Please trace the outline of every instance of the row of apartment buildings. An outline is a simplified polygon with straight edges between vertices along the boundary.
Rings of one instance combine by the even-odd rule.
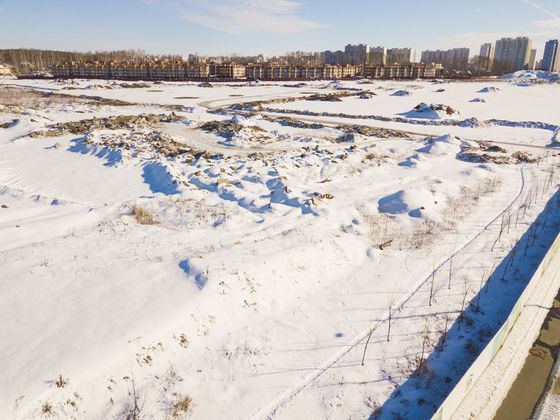
[[[469,48],[455,48],[453,49],[445,50],[423,51],[421,57],[421,62],[426,63],[435,63],[442,64],[446,69],[457,70],[467,70],[469,65],[469,58],[470,52]]]
[[[537,62],[537,50],[533,47],[533,43],[531,39],[527,37],[519,37],[515,38],[503,38],[493,43],[486,43],[481,46],[479,57],[479,66],[484,70],[488,72],[500,73],[511,72],[521,70],[529,70],[540,69],[548,71],[560,71],[560,53],[558,50],[558,40],[553,40],[546,43],[543,60]],[[554,57],[558,57],[555,61]]]
[[[277,80],[281,81],[298,80],[329,80],[361,77],[372,78],[435,78],[443,76],[443,67],[439,65],[410,64],[406,65],[386,65],[368,66],[346,65],[293,65],[271,64],[248,64],[224,63],[220,64],[194,63],[175,61],[163,61],[163,62],[139,64],[135,63],[117,62],[63,63],[52,67],[52,75],[57,78],[83,78],[149,80],[263,80],[270,81]]]
[[[479,56],[471,62],[469,48],[456,48],[445,50],[426,50],[422,52],[420,62],[424,64],[441,64],[447,70],[456,71],[465,73],[470,70],[480,73],[490,73],[499,74],[522,70],[542,69],[548,71],[560,71],[560,46],[558,40],[552,40],[546,43],[542,62],[537,61],[537,51],[533,46],[532,40],[528,37],[518,37],[514,38],[502,38],[493,43],[488,43],[481,46]],[[321,53],[321,62],[325,64],[380,65],[393,64],[406,65],[416,62],[416,57],[414,49],[408,48],[401,48],[387,49],[383,47],[371,47],[365,43],[355,45],[346,45],[344,51],[325,51]]]
[[[372,47],[366,44],[350,45],[345,46],[345,50],[332,51],[328,50],[320,53],[321,60],[321,64],[342,65],[348,64],[353,65],[408,65],[416,61],[416,53],[414,49],[410,48],[398,48]]]

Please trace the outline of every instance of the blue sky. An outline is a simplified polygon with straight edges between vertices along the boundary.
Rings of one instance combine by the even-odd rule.
[[[412,46],[418,50],[454,47],[468,47],[477,51],[481,43],[495,40],[502,36],[530,35],[541,53],[544,42],[551,38],[560,38],[560,0],[396,0],[149,0],[0,0],[0,48],[27,47],[84,51],[106,49],[142,49],[152,53],[174,53],[184,55],[193,52],[204,54],[256,54],[261,52],[270,55],[296,50],[314,51],[343,48],[346,43],[365,43],[390,47]]]

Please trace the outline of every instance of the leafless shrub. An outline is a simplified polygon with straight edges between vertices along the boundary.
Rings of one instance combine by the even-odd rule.
[[[151,212],[143,207],[136,205],[134,205],[132,209],[132,214],[137,222],[138,223],[142,225],[153,225],[157,223],[153,216]]]
[[[41,414],[44,416],[49,417],[54,416],[55,412],[54,411],[54,407],[47,401],[41,405]]]
[[[432,243],[434,239],[434,234],[438,231],[436,222],[430,220],[422,219],[415,227],[410,235],[409,240],[409,244],[415,248],[420,249]]]
[[[403,227],[395,217],[384,213],[366,213],[360,210],[361,216],[368,228],[368,239],[371,244],[381,249],[390,246],[400,249],[408,247],[421,249],[432,244],[441,233],[451,230],[461,219],[470,214],[480,197],[497,191],[502,182],[494,178],[490,178],[473,187],[463,187],[457,197],[449,199],[446,208],[442,211],[443,221],[437,221],[422,218],[414,220],[413,227],[403,232]],[[451,262],[450,267],[450,275],[453,269]],[[505,220],[503,226],[505,227]]]
[[[58,388],[63,388],[69,383],[68,379],[63,378],[62,374],[61,376],[60,374],[57,379],[54,382],[55,386]]]
[[[450,320],[451,322],[451,317],[449,314],[445,314],[443,318],[444,324],[442,329],[440,329],[439,334],[440,332],[439,346],[438,351],[443,351],[447,337],[448,331],[448,327]]]
[[[147,391],[145,392],[143,397],[141,398],[136,387],[135,379],[130,379],[130,387],[128,393],[129,399],[126,401],[123,413],[125,420],[140,420],[142,411],[146,400],[146,395]]]
[[[385,160],[389,158],[389,156],[385,154],[375,152],[371,152],[367,154],[366,154],[364,158],[365,161],[372,161],[375,163],[380,164],[384,162],[385,162]]]
[[[430,244],[434,238],[434,234],[438,231],[436,222],[430,220],[422,219],[416,222],[412,229],[407,232],[403,232],[402,227],[395,218],[383,213],[376,213],[372,214],[361,214],[368,228],[368,238],[371,244],[382,249],[390,246],[394,246],[400,249],[411,246],[418,249]]]

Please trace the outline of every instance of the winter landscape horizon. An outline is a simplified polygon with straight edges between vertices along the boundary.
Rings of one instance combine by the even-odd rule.
[[[560,10],[554,1],[505,0],[449,6],[433,1],[393,5],[362,1],[347,6],[332,1],[254,0],[129,0],[88,5],[62,0],[49,2],[0,0],[0,257],[0,420],[57,419],[333,419],[560,419],[560,316],[560,171]]]

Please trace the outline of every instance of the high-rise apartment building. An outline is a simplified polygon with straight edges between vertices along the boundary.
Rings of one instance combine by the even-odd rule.
[[[549,40],[545,45],[543,60],[541,66],[543,70],[547,71],[556,72],[560,72],[560,44],[559,40]]]
[[[448,50],[422,51],[421,62],[427,64],[435,63],[436,64],[442,64],[445,68],[455,70],[467,70],[469,62],[469,58],[470,50],[467,48],[457,48]]]
[[[349,61],[344,51],[339,50],[337,51],[332,51],[328,50],[321,53],[321,58],[320,62],[323,64],[332,65],[343,65],[348,64]]]
[[[349,61],[349,64],[356,65],[365,65],[368,57],[369,50],[369,46],[365,44],[353,45],[348,44],[345,48],[345,53]]]
[[[370,48],[367,60],[367,64],[370,65],[383,65],[387,64],[387,49],[383,47],[370,47]]]
[[[527,69],[529,66],[530,57],[532,48],[532,41],[527,37],[519,37],[517,38],[503,38],[497,41],[495,49],[493,68],[495,72],[502,73]]]
[[[399,65],[407,65],[416,61],[416,53],[414,49],[408,48],[393,48],[387,50],[387,64],[390,65],[398,64]]]
[[[535,49],[531,49],[528,66],[527,65],[528,70],[535,70],[536,64],[536,58],[537,50]]]
[[[495,49],[493,43],[486,43],[481,46],[479,56],[479,70],[487,71],[491,71],[493,65],[494,55]]]

